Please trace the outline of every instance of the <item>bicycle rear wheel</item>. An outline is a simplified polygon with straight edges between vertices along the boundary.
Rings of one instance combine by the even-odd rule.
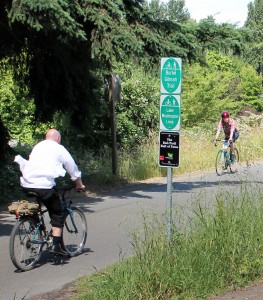
[[[222,149],[218,151],[216,158],[215,167],[217,175],[221,176],[224,172],[225,169],[226,171],[226,161],[224,153],[224,152]]]
[[[73,206],[71,207],[70,207],[66,217],[62,234],[62,248],[68,252],[71,257],[76,256],[82,253],[86,241],[87,235],[87,224],[86,219],[84,213],[78,208]]]
[[[10,258],[15,266],[19,269],[23,271],[27,271],[33,269],[40,256],[42,248],[42,244],[33,243],[32,240],[38,241],[42,240],[42,236],[39,230],[36,231],[37,225],[37,221],[33,218],[29,217],[25,217],[20,220],[18,220],[14,226],[10,236],[9,247]]]
[[[235,158],[234,156],[234,161],[231,162],[231,172],[234,173],[238,172],[239,166],[239,152],[237,148],[234,148]]]

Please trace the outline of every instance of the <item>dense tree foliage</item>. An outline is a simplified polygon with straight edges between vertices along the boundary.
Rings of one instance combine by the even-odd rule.
[[[10,69],[5,72],[2,72],[2,75],[0,83],[0,93],[1,97],[0,106],[0,113],[3,125],[8,129],[11,141],[13,139],[22,143],[26,143],[30,145],[33,145],[37,139],[43,138],[43,132],[52,124],[44,124],[36,121],[34,116],[35,114],[35,104],[33,99],[30,99],[28,90],[25,86],[24,90],[19,89],[13,79],[12,72]]]
[[[248,14],[247,19],[245,23],[245,26],[250,28],[253,29],[254,39],[257,39],[258,42],[262,41],[263,35],[263,17],[262,19],[263,13],[263,0],[254,0],[248,4]]]
[[[261,39],[253,42],[253,33],[261,28],[262,0],[257,0],[250,4],[248,19],[244,28],[238,28],[230,24],[217,24],[211,15],[198,23],[192,20],[183,0],[170,0],[165,4],[158,0],[147,1],[141,0],[56,0],[18,0],[14,1],[2,0],[0,4],[0,57],[2,78],[9,82],[11,90],[2,83],[1,88],[0,124],[3,129],[3,146],[8,138],[7,125],[10,135],[19,138],[22,134],[31,144],[35,137],[17,127],[38,133],[39,121],[52,121],[64,134],[71,135],[74,143],[78,142],[91,148],[96,148],[109,144],[110,138],[109,113],[108,104],[104,99],[103,80],[104,75],[113,72],[120,74],[123,82],[123,100],[117,104],[118,140],[121,146],[132,146],[150,131],[158,128],[158,103],[159,67],[160,57],[178,56],[182,58],[187,70],[184,77],[185,83],[184,125],[193,125],[206,119],[193,112],[200,105],[201,116],[213,105],[213,114],[225,105],[235,111],[247,102],[259,109],[263,109],[260,100],[261,85],[260,78],[255,75],[251,67],[244,65],[226,70],[228,64],[233,65],[231,55],[242,57],[260,71],[262,67],[262,50]],[[251,82],[241,79],[248,72]],[[203,62],[202,68],[197,62]],[[210,68],[204,67],[206,63]]]
[[[121,66],[118,69],[118,73],[120,74],[123,81],[122,88],[122,100],[117,103],[117,125],[118,139],[121,145],[127,148],[127,146],[131,147],[135,146],[148,136],[149,132],[156,129],[159,119],[159,80],[153,75],[147,75],[143,68],[134,69],[133,65],[129,63]]]
[[[205,19],[201,20],[196,28],[195,35],[202,50],[202,53],[204,53],[208,50],[214,50],[224,54],[236,55],[240,55],[244,49],[244,44],[246,35],[242,29],[237,29],[234,25],[226,23],[216,24],[215,20],[211,15]]]
[[[262,86],[262,78],[253,67],[246,64],[239,59],[220,54],[213,51],[207,52],[207,65],[206,67],[195,64],[185,70],[183,84],[183,96],[182,115],[183,125],[188,127],[204,123],[211,124],[220,117],[220,111],[229,110],[234,117],[244,106],[251,106],[262,112],[263,104],[261,96],[263,91]]]
[[[257,72],[263,74],[263,45],[262,41],[263,35],[263,0],[255,0],[249,3],[248,8],[248,15],[247,19],[245,23],[245,27],[249,30],[250,37],[247,42],[246,47],[245,56],[244,54],[244,59],[251,64],[257,69]]]
[[[21,88],[28,85],[30,95],[34,100],[36,108],[35,113],[36,117],[43,121],[51,121],[55,113],[59,111],[67,114],[70,124],[81,131],[85,131],[88,136],[92,135],[99,122],[95,119],[103,105],[102,93],[97,93],[103,78],[98,76],[112,71],[112,60],[123,61],[132,59],[145,65],[158,64],[160,56],[169,55],[183,56],[186,60],[193,59],[194,54],[189,49],[193,48],[190,42],[186,39],[181,41],[180,36],[187,36],[185,28],[172,20],[169,25],[154,19],[145,7],[145,1],[125,0],[112,1],[92,0],[64,0],[54,1],[44,0],[40,1],[24,0],[13,1],[3,0],[0,4],[0,58],[9,58],[3,62],[13,66],[14,77]],[[178,37],[169,38],[171,32],[176,32]],[[170,25],[169,33],[164,37]],[[104,72],[95,72],[100,70]]]
[[[166,3],[163,2],[159,0],[153,0],[147,3],[147,7],[151,16],[154,20],[162,20],[160,21],[167,20],[174,21],[183,23],[190,19],[190,15],[188,11],[185,7],[185,1],[183,0],[171,0]]]

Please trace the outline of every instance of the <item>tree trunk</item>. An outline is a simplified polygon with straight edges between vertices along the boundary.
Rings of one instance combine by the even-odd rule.
[[[0,166],[5,161],[8,147],[9,134],[7,130],[3,124],[2,122],[1,115],[0,118]]]

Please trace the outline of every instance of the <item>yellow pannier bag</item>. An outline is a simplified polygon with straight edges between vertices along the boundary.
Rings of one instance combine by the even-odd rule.
[[[40,208],[39,204],[37,203],[30,202],[27,200],[19,200],[21,201],[12,202],[8,207],[9,212],[10,214],[21,215],[30,215],[37,214]]]

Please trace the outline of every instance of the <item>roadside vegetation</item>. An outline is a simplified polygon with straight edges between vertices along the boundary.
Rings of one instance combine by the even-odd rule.
[[[246,285],[262,277],[263,273],[263,223],[262,216],[263,210],[262,191],[259,187],[253,190],[247,190],[245,185],[240,194],[235,196],[233,192],[217,192],[213,210],[205,205],[205,199],[196,201],[191,210],[193,214],[190,218],[186,217],[187,213],[182,207],[174,207],[175,219],[179,225],[174,226],[171,244],[168,243],[164,222],[156,217],[148,220],[140,231],[133,235],[132,243],[134,250],[134,255],[89,276],[83,277],[76,281],[75,287],[78,294],[73,298],[78,300],[115,299],[125,300],[144,299],[150,300],[165,299],[177,300],[182,299],[206,299],[210,296],[222,293],[234,288]]]
[[[176,204],[173,208],[173,217],[175,222],[170,243],[167,238],[165,216],[159,217],[148,212],[145,218],[145,222],[139,230],[131,234],[132,238],[133,252],[132,257],[122,259],[118,262],[90,276],[83,276],[75,282],[76,293],[72,299],[81,300],[105,299],[110,300],[118,299],[123,300],[145,299],[149,300],[166,299],[176,300],[185,299],[204,299],[250,284],[263,277],[263,222],[262,217],[263,209],[262,188],[260,184],[250,187],[240,181],[240,194],[230,188],[219,187],[214,201],[208,200],[204,194],[197,198],[191,208],[181,207]],[[210,131],[201,127],[181,131],[181,159],[180,168],[174,170],[174,174],[181,174],[197,171],[214,171],[215,156],[218,150],[213,144],[215,129]],[[237,120],[241,133],[240,139],[235,143],[240,152],[241,163],[249,166],[263,157],[262,116],[248,113],[247,117],[241,117]],[[161,169],[150,163],[147,169],[146,164],[155,160],[158,154],[158,140],[155,138],[123,162],[125,166],[129,165],[128,170],[137,170],[136,175],[131,172],[126,174],[131,181],[140,174],[143,180],[149,173],[153,176],[166,175],[166,168]],[[148,173],[143,172],[146,167]]]
[[[112,176],[111,153],[111,149],[107,148],[96,152],[85,150],[80,151],[73,146],[71,151],[74,155],[79,166],[82,171],[84,181],[88,190],[94,191],[106,189],[156,177],[166,176],[167,169],[158,167],[159,137],[157,133],[153,133],[150,137],[136,147],[132,148],[128,151],[125,149],[118,152],[118,177]],[[183,129],[180,132],[180,167],[172,170],[174,175],[189,173],[197,171],[213,169],[217,152],[222,145],[219,141],[217,148],[213,143],[217,124],[217,120],[214,124],[210,124],[206,126]],[[240,133],[240,137],[235,144],[239,151],[241,164],[252,164],[263,157],[263,135],[261,134],[263,121],[263,116],[247,112],[248,116],[242,116],[236,119]],[[18,167],[13,161],[15,153],[18,153],[27,158],[31,150],[30,145],[18,143],[14,148],[9,157],[9,163],[0,170],[0,182],[1,198],[2,202],[9,202],[10,200],[20,196],[19,177],[20,175]]]
[[[8,152],[0,170],[0,202],[7,202],[11,199],[20,195],[18,166],[13,161],[15,155],[19,154],[27,158],[34,144],[41,140],[47,128],[55,127],[62,132],[62,143],[69,149],[83,173],[83,179],[89,189],[100,189],[150,178],[165,175],[165,169],[159,168],[158,161],[159,143],[158,139],[159,117],[159,76],[152,74],[146,74],[143,68],[135,68],[130,64],[122,65],[116,63],[115,68],[122,78],[122,100],[116,104],[118,151],[118,176],[113,176],[111,165],[111,151],[110,142],[105,143],[110,133],[110,128],[98,125],[88,145],[84,134],[70,126],[68,113],[57,112],[51,122],[44,122],[34,121],[36,107],[29,94],[28,90],[20,91],[12,78],[12,71],[6,72],[0,85],[0,91],[2,98],[0,105],[0,113],[4,125],[9,127],[10,139]],[[213,167],[216,150],[212,143],[221,111],[229,110],[232,117],[236,118],[240,129],[240,150],[241,160],[246,161],[262,158],[261,134],[256,133],[261,124],[261,114],[247,117],[238,117],[238,112],[248,106],[258,111],[262,111],[262,77],[250,66],[238,59],[210,51],[207,55],[207,67],[196,64],[185,66],[183,81],[184,90],[182,94],[182,123],[180,148],[181,158],[180,167],[174,173],[179,174]],[[101,136],[101,143],[96,144],[95,149],[92,145],[97,136]],[[109,106],[104,102],[101,109],[107,111]]]
[[[241,191],[239,195],[230,188],[228,191],[220,187],[213,203],[203,196],[196,200],[191,208],[186,209],[178,206],[173,207],[175,223],[170,245],[167,238],[165,220],[148,213],[142,228],[132,234],[133,257],[122,259],[119,262],[89,276],[81,278],[75,282],[76,294],[73,298],[78,300],[113,299],[129,300],[140,299],[170,299],[174,300],[187,299],[206,299],[211,296],[222,293],[235,288],[247,285],[263,277],[263,237],[262,233],[263,227],[262,215],[263,211],[262,187],[258,185],[251,189],[241,183]],[[213,144],[213,140],[216,128],[199,128],[181,131],[181,159],[180,168],[174,170],[174,174],[181,174],[197,171],[214,171],[215,156],[218,150]],[[262,116],[248,113],[247,117],[239,117],[237,120],[241,135],[236,144],[240,152],[241,164],[249,165],[263,158]],[[154,176],[166,175],[166,168],[161,169],[152,163],[158,156],[158,140],[155,136],[153,140],[146,144],[133,154],[126,157],[121,164],[124,173],[130,181],[141,176],[141,180],[147,178],[150,172]],[[130,171],[125,173],[124,165]],[[130,170],[137,170],[135,174]]]

